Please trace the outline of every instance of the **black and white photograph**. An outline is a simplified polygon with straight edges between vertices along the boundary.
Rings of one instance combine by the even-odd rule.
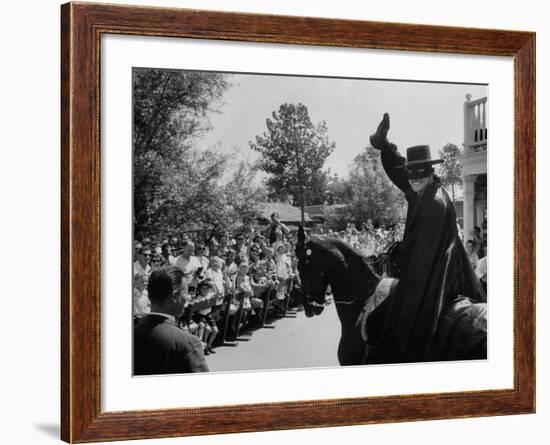
[[[487,205],[488,85],[425,80],[398,80],[182,70],[135,67],[132,72],[133,120],[133,295],[133,376],[379,365],[487,359],[487,299],[488,211]]]
[[[3,27],[3,167],[4,300],[7,311],[19,304],[2,323],[4,424],[1,432],[5,444],[99,443],[132,440],[178,445],[385,444],[472,445],[488,438],[499,445],[545,444],[550,420],[550,353],[550,324],[544,321],[550,311],[550,254],[549,207],[550,113],[550,29],[544,2],[452,2],[392,0],[388,2],[264,0],[34,0],[5,3]]]

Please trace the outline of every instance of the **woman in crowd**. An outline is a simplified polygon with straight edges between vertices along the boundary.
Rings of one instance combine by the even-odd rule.
[[[136,273],[134,276],[133,301],[133,317],[140,317],[145,314],[150,312],[150,307],[151,305],[147,293],[147,275],[144,273]]]

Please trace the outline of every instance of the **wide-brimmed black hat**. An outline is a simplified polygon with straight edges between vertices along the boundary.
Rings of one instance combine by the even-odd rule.
[[[431,160],[431,151],[429,145],[419,145],[407,148],[407,160],[403,167],[406,168],[425,165],[432,165],[437,164],[445,162],[440,159]]]

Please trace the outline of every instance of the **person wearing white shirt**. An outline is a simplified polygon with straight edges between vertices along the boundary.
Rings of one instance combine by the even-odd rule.
[[[473,240],[468,240],[466,244],[466,251],[468,259],[469,260],[471,264],[473,269],[476,270],[479,260],[478,254],[474,251],[475,244]]]
[[[182,254],[176,258],[176,267],[180,268],[183,272],[190,291],[195,291],[199,280],[197,274],[202,270],[203,266],[199,259],[193,255],[195,250],[195,244],[191,241],[188,240],[183,242],[182,249]]]
[[[475,271],[486,293],[487,291],[487,256],[485,256],[479,260]]]
[[[227,279],[224,275],[222,269],[223,264],[221,258],[217,257],[212,257],[210,263],[210,267],[206,273],[206,280],[210,279],[212,282],[215,289],[216,293],[219,298],[223,298],[226,293],[226,288],[229,289],[229,284]]]

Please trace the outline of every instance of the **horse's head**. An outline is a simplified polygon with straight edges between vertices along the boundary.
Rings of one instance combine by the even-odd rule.
[[[304,297],[303,302],[306,316],[320,315],[324,308],[326,291],[329,283],[325,268],[322,261],[321,245],[314,239],[307,239],[303,228],[301,225],[298,232],[298,238],[296,246],[296,253],[298,261],[298,270],[300,278],[302,291]]]

